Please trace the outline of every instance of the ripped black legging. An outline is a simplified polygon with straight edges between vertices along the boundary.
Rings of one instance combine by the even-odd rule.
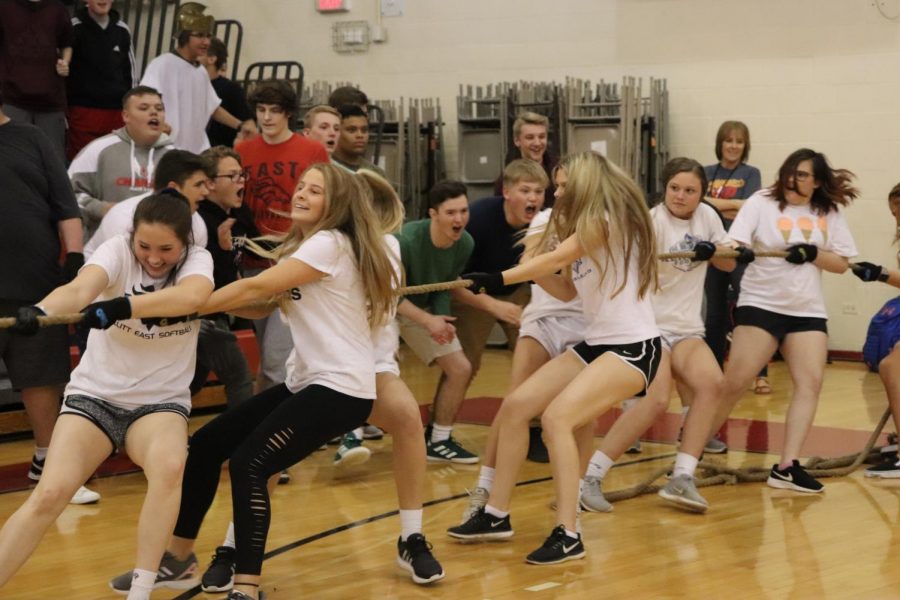
[[[374,402],[341,393],[320,385],[312,385],[293,394],[282,384],[265,391],[213,419],[191,437],[188,457],[184,473],[180,510],[174,533],[178,537],[196,539],[204,517],[214,499],[223,462],[229,459],[236,547],[236,573],[260,575],[270,519],[270,505],[266,482],[270,476],[298,462],[313,452],[325,442],[362,424],[370,414]]]

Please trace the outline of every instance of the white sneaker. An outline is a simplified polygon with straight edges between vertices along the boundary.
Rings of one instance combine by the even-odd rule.
[[[69,502],[69,504],[78,505],[93,504],[99,502],[101,497],[100,494],[85,487],[86,486],[81,486],[75,493]]]

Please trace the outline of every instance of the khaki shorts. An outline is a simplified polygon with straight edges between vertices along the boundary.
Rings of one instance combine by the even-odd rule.
[[[457,337],[447,344],[439,344],[433,340],[427,329],[402,315],[398,315],[397,319],[400,327],[400,336],[415,354],[421,360],[428,366],[432,365],[436,359],[463,350]]]

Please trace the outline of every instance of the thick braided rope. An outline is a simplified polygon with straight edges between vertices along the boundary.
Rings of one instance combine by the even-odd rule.
[[[825,459],[816,456],[809,459],[805,467],[811,476],[818,478],[845,476],[857,469],[872,453],[876,442],[891,414],[889,407],[882,416],[863,449],[858,453],[840,457]],[[698,466],[705,476],[696,478],[697,488],[723,484],[733,484],[743,482],[765,482],[768,478],[771,469],[760,467],[754,467],[734,469],[715,462],[703,460]],[[672,470],[672,464],[661,467],[633,487],[603,493],[607,501],[614,502],[633,498],[645,494],[654,493],[664,487],[653,483]]]

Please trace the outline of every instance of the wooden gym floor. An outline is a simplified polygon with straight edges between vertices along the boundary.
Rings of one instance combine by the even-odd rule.
[[[900,482],[864,480],[861,470],[845,478],[825,479],[826,493],[812,497],[773,489],[754,483],[703,489],[712,507],[706,515],[689,514],[665,505],[653,494],[617,503],[612,514],[584,514],[583,527],[587,558],[553,567],[526,566],[523,556],[538,546],[556,523],[547,503],[554,497],[547,465],[525,463],[511,509],[515,538],[502,544],[464,545],[451,541],[443,531],[460,520],[466,488],[473,485],[479,466],[429,465],[426,489],[425,532],[448,576],[432,586],[416,586],[394,563],[399,525],[391,470],[390,435],[381,441],[366,443],[374,451],[370,463],[347,471],[332,467],[333,446],[292,468],[293,481],[276,489],[263,586],[269,600],[395,598],[472,600],[510,598],[900,598],[900,569],[896,560],[900,547]],[[31,559],[0,594],[5,599],[65,598],[69,600],[115,598],[106,581],[132,567],[137,517],[145,488],[142,475],[135,473],[92,480],[90,485],[104,497],[96,506],[68,506]],[[855,362],[829,365],[815,427],[804,455],[840,456],[861,448],[885,408],[885,395],[877,377]],[[771,366],[772,396],[745,395],[728,429],[729,454],[711,458],[735,466],[771,466],[778,451],[777,442],[789,397],[790,383],[783,363]],[[485,423],[506,387],[510,353],[491,349],[471,390],[464,415],[469,424],[460,425],[454,433],[470,449],[480,450],[487,434]],[[647,435],[642,454],[625,456],[603,483],[606,491],[630,486],[673,458],[679,407],[675,399],[667,417]],[[221,540],[231,513],[227,473],[198,541],[198,557],[203,568]],[[403,363],[406,379],[421,402],[430,399],[436,375],[407,355]],[[0,466],[29,462],[31,441],[0,444]],[[0,514],[7,516],[21,504],[28,491],[0,494]],[[197,589],[188,592],[156,591],[154,599],[223,598],[224,594],[208,596]],[[193,418],[193,429],[210,417]]]

